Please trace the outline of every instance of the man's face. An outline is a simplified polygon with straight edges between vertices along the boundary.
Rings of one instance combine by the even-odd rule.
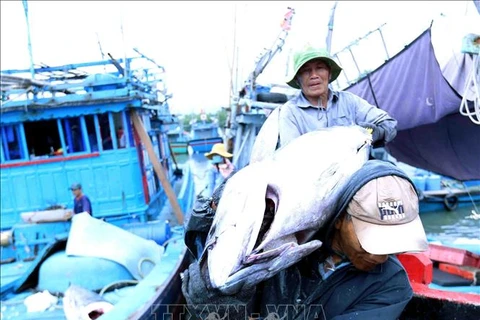
[[[81,189],[72,189],[72,194],[76,197],[78,197],[81,193]]]
[[[376,255],[366,252],[361,246],[354,229],[353,222],[349,219],[344,218],[336,222],[335,227],[337,228],[336,241],[338,248],[333,248],[345,254],[354,266],[358,269],[364,271],[370,271],[377,265],[383,263],[388,259],[388,255]]]
[[[301,83],[299,83],[303,93],[308,100],[313,100],[317,101],[321,95],[327,95],[328,89],[328,84],[330,76],[330,69],[326,63],[319,59],[314,59],[304,64],[299,70],[297,74],[297,80]]]

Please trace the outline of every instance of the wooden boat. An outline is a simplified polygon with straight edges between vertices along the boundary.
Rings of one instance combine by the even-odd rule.
[[[103,298],[113,305],[113,309],[102,315],[102,319],[151,319],[155,314],[159,318],[171,313],[181,298],[181,281],[179,273],[185,269],[189,259],[183,239],[183,218],[192,206],[194,194],[193,178],[188,165],[184,166],[181,177],[175,172],[165,128],[151,128],[151,122],[164,123],[161,117],[170,117],[168,101],[158,99],[158,83],[163,83],[164,69],[144,56],[139,56],[33,69],[35,78],[25,76],[30,70],[2,70],[1,138],[0,158],[2,199],[0,226],[2,231],[1,246],[1,319],[64,319],[64,295],[70,282],[93,292],[101,292]],[[73,197],[68,189],[73,182],[80,182],[92,202],[93,216],[86,213],[72,215]],[[134,257],[145,250],[154,254],[149,256]],[[131,263],[140,265],[137,274],[136,267],[127,268]],[[83,220],[88,222],[87,227],[77,226]],[[88,249],[85,253],[71,248]],[[139,79],[138,74],[149,75]]]
[[[461,181],[429,171],[413,167],[405,163],[396,161],[396,159],[392,157],[382,148],[376,148],[374,154],[375,158],[392,162],[408,174],[414,184],[419,195],[419,207],[420,213],[443,211],[452,211],[458,208],[462,208],[480,205],[480,179],[473,180]]]
[[[414,296],[405,309],[400,319],[456,319],[461,320],[478,319],[480,312],[480,255],[464,249],[435,244],[429,244],[429,250],[423,253],[411,253],[397,255],[407,272],[414,292]]]
[[[449,188],[447,187],[436,190],[427,190],[422,192],[420,198],[420,212],[430,212],[446,210],[451,211],[463,207],[472,206],[472,203],[480,206],[480,180],[478,180],[476,185],[470,186],[463,186],[459,188]]]
[[[175,155],[186,154],[187,154],[188,149],[187,151],[188,146],[189,136],[187,132],[183,131],[183,126],[179,125],[176,128],[172,129],[167,132],[168,138],[169,143],[172,151]]]
[[[202,122],[196,122],[192,124],[190,136],[192,137],[188,142],[189,153],[202,153],[209,152],[214,144],[223,142],[223,138],[220,136],[219,131],[218,123],[212,122],[200,121]]]

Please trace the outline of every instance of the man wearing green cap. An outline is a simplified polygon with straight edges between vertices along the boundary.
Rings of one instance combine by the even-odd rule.
[[[388,113],[370,104],[363,99],[349,92],[333,91],[328,85],[338,77],[342,69],[329,55],[327,50],[308,47],[294,55],[294,69],[293,76],[286,82],[291,87],[302,90],[299,94],[291,99],[280,108],[279,125],[280,144],[284,145],[299,136],[311,131],[326,127],[356,125],[372,129],[373,146],[382,146],[392,140],[396,135],[396,129],[397,121],[388,115]]]

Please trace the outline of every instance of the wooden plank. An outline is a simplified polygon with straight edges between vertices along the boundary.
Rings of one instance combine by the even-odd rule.
[[[463,277],[463,278],[474,281],[474,285],[475,285],[480,282],[480,268],[478,268],[467,266],[460,266],[444,263],[439,263],[439,269],[446,272]]]
[[[174,212],[179,224],[183,224],[183,218],[184,216],[173,189],[165,175],[163,168],[160,163],[153,149],[152,143],[150,138],[146,132],[142,123],[139,116],[135,110],[131,110],[131,118],[134,126],[142,142],[145,146],[146,150],[151,161],[155,172],[161,183],[172,206]]]

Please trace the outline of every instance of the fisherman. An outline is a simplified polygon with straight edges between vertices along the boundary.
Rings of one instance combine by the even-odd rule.
[[[287,82],[288,85],[296,89],[302,89],[299,93],[280,107],[279,122],[279,130],[280,146],[284,145],[302,134],[325,127],[338,126],[359,125],[363,127],[372,129],[373,147],[381,147],[395,138],[397,121],[389,116],[387,112],[370,104],[365,100],[349,92],[335,91],[328,84],[337,79],[342,69],[330,56],[326,50],[308,46],[294,55],[294,72]]]
[[[83,212],[87,212],[91,215],[93,215],[92,212],[91,202],[89,198],[83,193],[81,184],[77,183],[73,183],[69,189],[71,190],[74,196],[74,214],[82,213]]]
[[[206,189],[207,196],[211,196],[213,192],[234,170],[234,166],[229,159],[233,157],[233,154],[227,152],[224,143],[217,143],[212,146],[211,152],[205,153],[205,157],[210,160],[211,166],[207,172],[207,175],[206,179],[207,183]]]
[[[406,174],[391,163],[378,160],[368,160],[344,187],[333,215],[314,237],[324,242],[322,247],[297,263],[283,270],[253,287],[242,286],[235,295],[225,295],[211,288],[206,273],[206,264],[202,264],[201,271],[198,261],[192,263],[183,274],[182,291],[186,299],[189,310],[196,317],[201,317],[213,309],[227,319],[246,319],[246,315],[259,319],[271,318],[273,312],[276,318],[291,319],[397,319],[414,294],[405,270],[396,257],[396,253],[424,251],[428,245],[418,209],[418,198],[413,184]],[[196,206],[197,234],[204,239],[203,232],[209,228],[216,203],[205,206],[204,224],[200,223],[200,205]],[[185,241],[191,252],[198,258],[200,253],[195,236],[191,231],[196,228],[191,223],[187,227]],[[218,201],[222,191],[222,185],[216,190],[213,202]]]

